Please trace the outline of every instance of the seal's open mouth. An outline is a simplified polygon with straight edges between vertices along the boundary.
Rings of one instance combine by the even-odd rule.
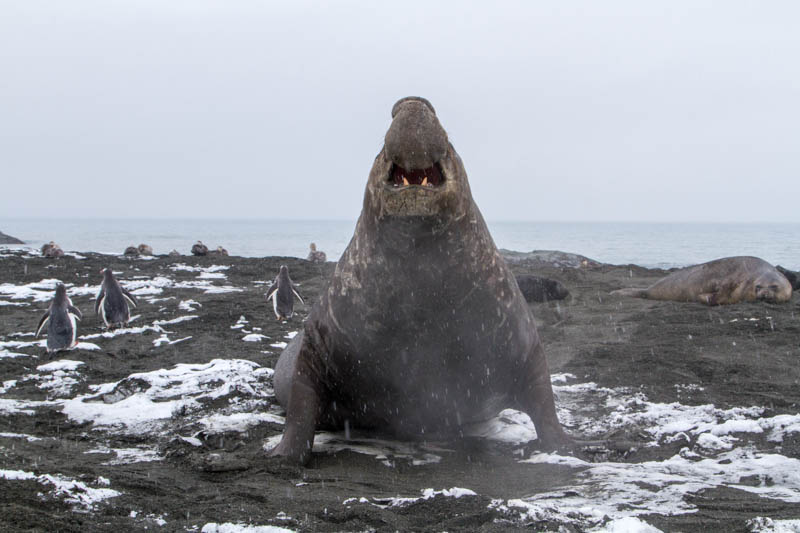
[[[425,169],[417,169],[407,170],[397,165],[393,164],[389,174],[389,182],[395,188],[410,186],[419,186],[429,188],[435,188],[441,186],[445,181],[443,173],[438,163],[433,166]]]

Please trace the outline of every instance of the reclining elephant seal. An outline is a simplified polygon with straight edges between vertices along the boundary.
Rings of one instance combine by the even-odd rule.
[[[775,267],[791,284],[793,290],[800,290],[800,277],[797,272],[792,271],[785,268],[779,265]]]
[[[613,291],[613,294],[659,300],[668,300],[688,302],[697,302],[709,305],[723,305],[744,302],[766,301],[773,303],[782,303],[791,300],[792,287],[788,280],[770,264],[760,258],[748,256],[738,256],[719,259],[679,270],[671,274],[645,289],[630,288]]]
[[[279,356],[274,381],[277,399],[288,410],[282,441],[268,453],[302,464],[310,458],[316,427],[377,429],[407,439],[460,434],[462,425],[490,418],[508,406],[524,410],[533,420],[541,445],[551,448],[570,441],[557,418],[547,361],[531,313],[513,275],[495,245],[472,196],[464,167],[428,100],[410,96],[397,102],[392,111],[393,120],[385,138],[385,145],[374,161],[354,236],[336,266],[335,271],[301,331]]]
[[[559,281],[537,276],[524,274],[516,276],[516,280],[523,295],[528,302],[544,302],[558,300],[562,300],[569,296],[569,290]]]

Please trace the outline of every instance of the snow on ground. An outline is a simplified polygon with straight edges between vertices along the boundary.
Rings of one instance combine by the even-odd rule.
[[[207,523],[202,527],[201,532],[204,533],[293,533],[294,530],[268,525],[251,525],[239,523],[224,523],[220,524],[216,523]]]
[[[38,382],[37,387],[47,392],[48,398],[63,397],[67,396],[71,393],[73,388],[80,382],[80,377],[78,369],[84,362],[64,359],[37,366],[36,370],[40,373],[38,374],[30,374],[21,378],[22,381],[34,381]]]
[[[800,533],[800,519],[788,520],[781,520],[764,517],[757,517],[748,521],[748,525],[752,533]]]
[[[111,428],[130,433],[146,431],[171,417],[175,413],[189,414],[201,412],[205,401],[221,398],[236,393],[235,400],[240,401],[242,396],[253,398],[266,398],[272,396],[271,384],[266,379],[272,375],[272,370],[245,360],[227,360],[215,359],[205,364],[178,364],[174,368],[134,374],[118,382],[92,386],[94,392],[61,402],[63,413],[76,422],[92,422],[95,428]]]
[[[68,503],[84,511],[88,511],[94,508],[95,504],[109,498],[120,496],[120,492],[106,488],[94,488],[82,482],[67,478],[58,474],[52,475],[48,474],[36,475],[31,472],[6,470],[0,470],[0,478],[12,481],[20,481],[33,480],[45,486],[52,486],[50,493],[57,497],[62,498]],[[107,485],[103,480],[98,480],[95,484]]]
[[[758,407],[719,409],[712,405],[686,406],[676,402],[668,404],[649,402],[643,394],[625,389],[604,389],[592,383],[565,384],[575,376],[554,375],[553,380],[562,416],[574,432],[591,437],[622,427],[635,427],[651,439],[646,446],[683,439],[687,445],[677,454],[664,460],[629,463],[608,461],[595,463],[553,453],[538,453],[519,462],[526,464],[550,464],[575,469],[575,483],[532,496],[493,501],[491,507],[523,522],[555,521],[572,523],[596,531],[659,531],[635,517],[648,514],[678,514],[695,512],[696,508],[686,496],[704,489],[723,486],[739,489],[767,498],[800,504],[800,461],[775,453],[764,453],[748,444],[740,445],[736,433],[767,433],[768,440],[780,443],[787,433],[800,432],[800,414],[762,417],[764,409]],[[343,434],[318,433],[314,451],[331,453],[346,449],[375,456],[391,467],[396,459],[410,460],[411,464],[424,464],[426,452],[414,444],[368,439],[346,439]],[[527,414],[509,409],[489,421],[468,426],[465,435],[516,445],[535,439],[535,429]],[[607,412],[601,417],[581,417],[590,405],[602,405]],[[411,497],[396,499],[391,505],[402,505],[418,500]],[[270,448],[279,442],[280,436],[268,440],[264,448]],[[438,449],[437,453],[448,453],[447,449]],[[361,503],[375,503],[366,498]]]
[[[350,498],[342,502],[343,505],[348,506],[354,503],[368,503],[382,508],[395,507],[401,507],[424,500],[428,500],[437,496],[451,497],[456,499],[467,496],[477,496],[477,493],[469,489],[454,487],[449,489],[436,490],[432,488],[421,489],[422,496],[418,497],[371,498],[371,500],[364,498]]]
[[[157,450],[145,447],[131,448],[106,448],[104,447],[84,452],[88,454],[114,454],[114,458],[107,461],[101,464],[108,465],[121,465],[145,462],[159,461],[163,459],[158,454]]]

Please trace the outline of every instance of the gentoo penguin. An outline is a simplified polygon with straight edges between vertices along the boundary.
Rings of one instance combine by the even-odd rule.
[[[130,306],[136,307],[137,303],[135,297],[122,287],[114,277],[111,269],[106,268],[101,271],[104,277],[100,291],[97,296],[95,306],[95,314],[99,311],[107,328],[112,329],[126,324],[130,319]]]
[[[282,264],[278,275],[270,287],[266,295],[267,302],[272,298],[274,312],[278,320],[285,320],[291,318],[293,314],[294,295],[304,304],[303,298],[296,289],[289,275],[288,268]]]
[[[39,321],[36,337],[38,337],[47,323],[47,352],[50,353],[73,348],[76,344],[77,332],[77,325],[76,321],[82,318],[80,310],[73,306],[71,300],[67,295],[65,286],[59,283],[56,288],[55,295],[48,309]]]

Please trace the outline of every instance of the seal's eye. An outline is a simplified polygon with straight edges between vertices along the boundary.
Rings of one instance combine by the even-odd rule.
[[[770,285],[769,288],[771,290],[776,291],[778,290],[778,286],[776,285]]]
[[[440,186],[444,181],[444,176],[438,164],[428,168],[408,170],[393,164],[389,176],[389,180],[395,187],[404,186],[415,185],[432,188]]]

